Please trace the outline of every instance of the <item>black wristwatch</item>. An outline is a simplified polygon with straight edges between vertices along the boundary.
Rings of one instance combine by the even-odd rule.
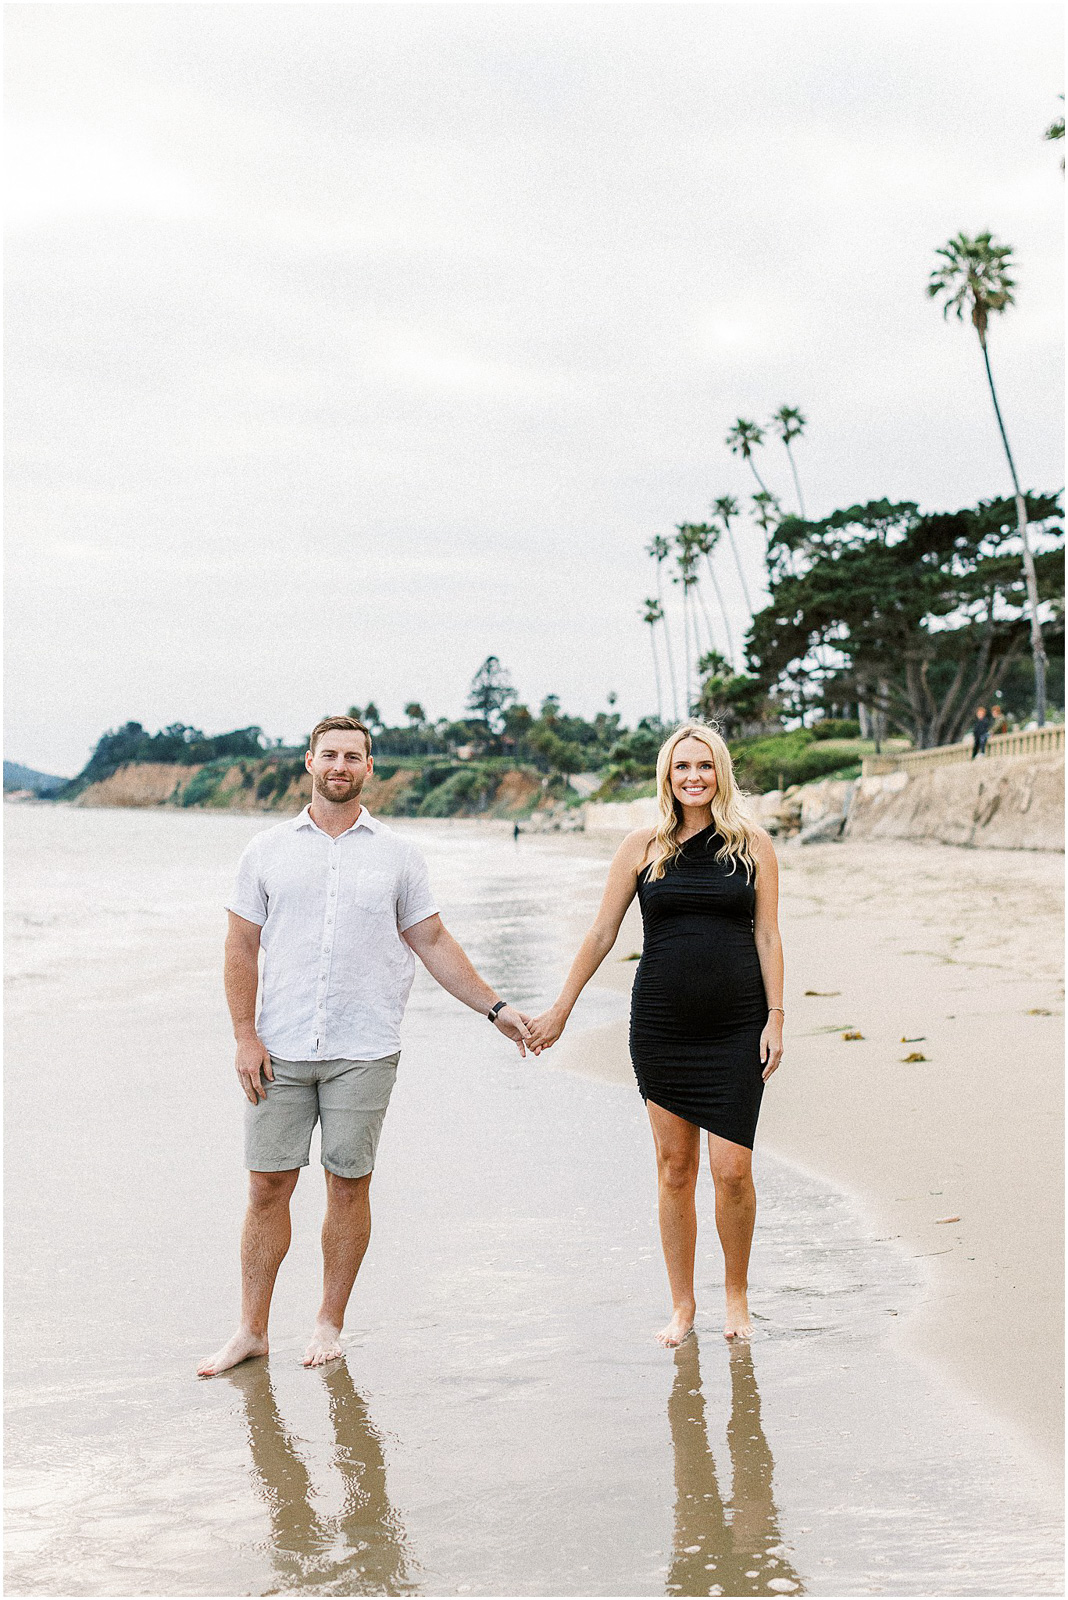
[[[498,1014],[508,1003],[500,999],[487,1014],[489,1020],[495,1024],[497,1019]]]

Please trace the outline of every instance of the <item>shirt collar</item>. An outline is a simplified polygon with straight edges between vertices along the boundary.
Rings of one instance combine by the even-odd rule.
[[[342,837],[363,827],[374,834],[382,825],[367,811],[366,807],[362,807],[355,823],[341,835],[336,837]],[[296,828],[309,828],[322,833],[311,817],[309,803],[293,821],[292,826]]]

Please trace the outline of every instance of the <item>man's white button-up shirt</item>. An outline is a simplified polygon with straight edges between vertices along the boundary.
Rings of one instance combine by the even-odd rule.
[[[317,827],[307,807],[298,817],[262,832],[248,844],[239,862],[235,890],[226,908],[260,927],[264,960],[257,1032],[271,1054],[285,1060],[376,1060],[400,1049],[400,1025],[415,973],[415,958],[400,934],[438,912],[430,893],[427,865],[419,850],[362,809],[355,824],[335,839]]]

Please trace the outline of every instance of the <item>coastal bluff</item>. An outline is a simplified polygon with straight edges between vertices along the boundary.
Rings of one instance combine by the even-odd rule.
[[[78,792],[69,803],[77,807],[134,809],[168,807],[274,814],[281,817],[295,815],[312,797],[311,781],[301,758],[266,756],[256,760],[217,761],[200,764],[130,762]],[[506,818],[528,814],[532,806],[552,803],[537,779],[523,770],[502,770],[476,787],[455,781],[439,785],[440,806],[430,814]],[[419,769],[384,764],[386,775],[373,774],[365,783],[364,798],[371,811],[384,817],[416,814],[411,800],[419,798]]]
[[[914,773],[898,772],[857,780],[844,828],[844,838],[869,841],[895,839],[1007,850],[1064,851],[1065,757],[1058,755],[997,759],[991,757]]]

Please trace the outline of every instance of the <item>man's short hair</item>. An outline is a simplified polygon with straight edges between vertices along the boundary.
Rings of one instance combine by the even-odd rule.
[[[343,715],[328,717],[322,720],[313,729],[309,739],[309,750],[313,756],[319,739],[329,731],[349,731],[362,733],[365,741],[366,753],[369,757],[372,749],[372,741],[370,731],[363,722],[352,716]]]

